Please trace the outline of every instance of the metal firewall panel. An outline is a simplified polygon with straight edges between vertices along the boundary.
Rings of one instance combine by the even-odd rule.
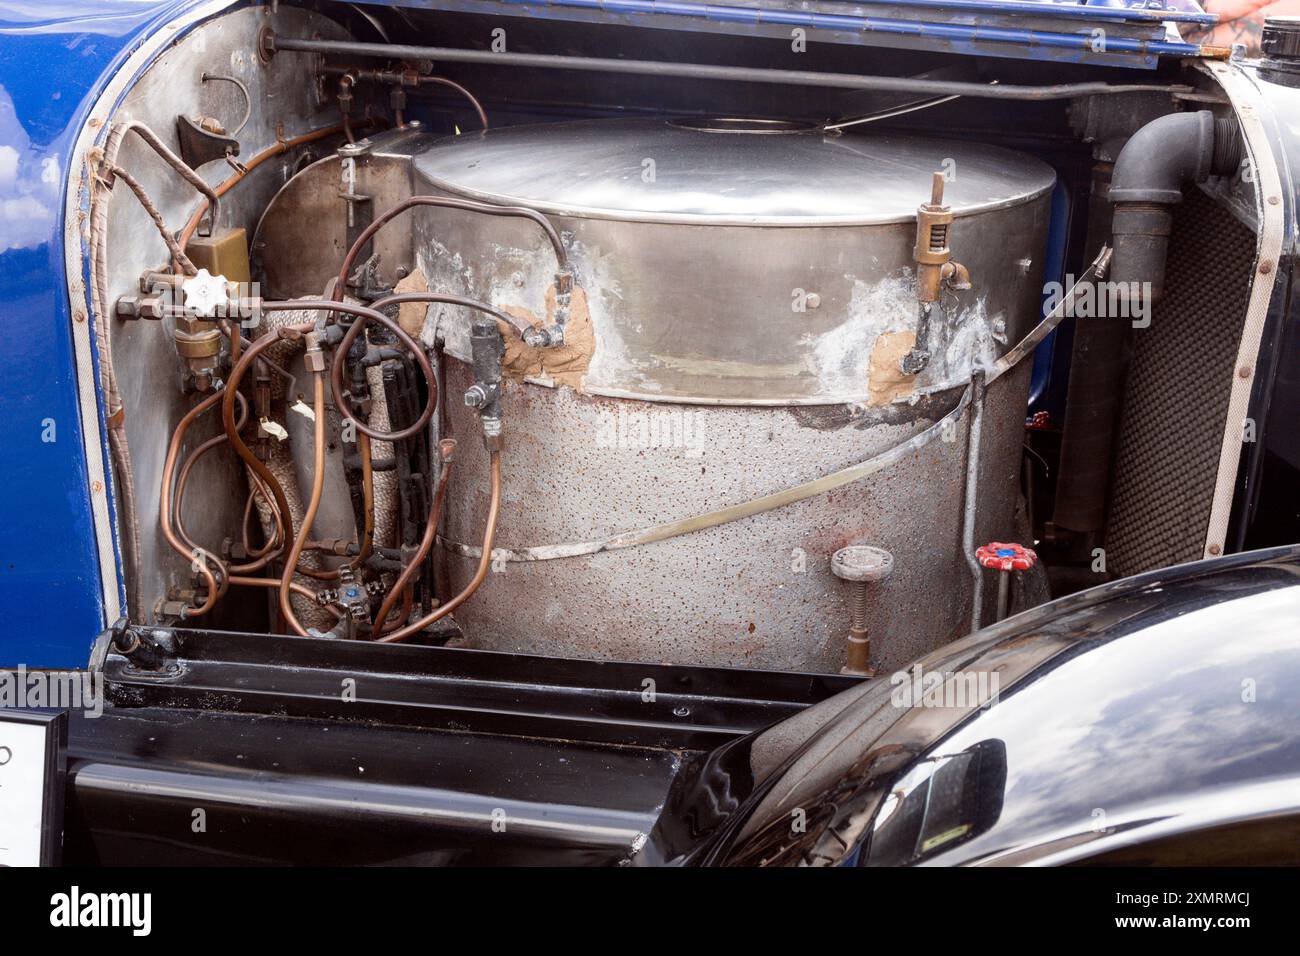
[[[266,11],[248,7],[205,22],[168,47],[122,100],[114,119],[144,121],[175,148],[175,115],[238,116],[244,99],[233,85],[204,83],[204,73],[232,75],[246,83],[254,97],[249,119],[239,136],[247,159],[277,143],[336,122],[333,104],[320,101],[290,63],[261,65],[252,49],[258,30],[269,20]],[[179,556],[165,539],[157,519],[163,467],[173,427],[198,400],[179,386],[176,350],[167,322],[121,322],[109,319],[114,363],[124,402],[140,515],[142,606],[134,619],[148,618],[155,602],[173,587],[185,587],[191,578],[190,560]],[[244,502],[244,467],[233,454],[213,453],[197,464],[183,518],[194,540],[216,550],[230,530],[240,526]],[[114,194],[108,224],[109,260],[107,282],[109,301],[137,289],[140,274],[165,264],[167,253],[148,215],[128,192]],[[119,162],[136,173],[167,223],[185,223],[199,201],[196,192],[135,137],[125,139]],[[293,154],[259,166],[221,200],[219,227],[243,227],[251,237],[260,212],[292,173],[292,163],[303,154]],[[286,29],[313,30],[344,37],[342,29],[311,13],[285,5],[271,20]],[[183,454],[221,431],[219,414],[208,413],[189,430]],[[208,619],[210,626],[253,626],[236,602],[222,602]],[[222,160],[213,160],[196,170],[212,185],[227,179],[233,170]]]

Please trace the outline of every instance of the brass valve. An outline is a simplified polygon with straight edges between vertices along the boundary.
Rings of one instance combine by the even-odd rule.
[[[950,227],[954,218],[950,208],[943,203],[944,177],[943,172],[934,172],[932,182],[932,191],[930,201],[919,206],[917,212],[917,231],[913,254],[917,267],[916,295],[920,302],[937,302],[940,297],[943,267],[951,261],[951,250],[949,244]]]
[[[930,360],[929,331],[932,308],[940,299],[945,286],[952,289],[965,290],[971,287],[969,269],[953,260],[950,245],[950,231],[954,217],[950,207],[943,203],[944,173],[934,172],[930,200],[920,205],[917,211],[917,231],[913,254],[916,265],[916,295],[919,305],[916,339],[913,349],[899,361],[903,373],[914,375],[924,369]]]

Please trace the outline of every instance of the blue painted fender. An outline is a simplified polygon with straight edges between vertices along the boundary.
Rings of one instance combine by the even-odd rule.
[[[91,503],[92,495],[109,495],[109,489],[90,479],[83,442],[83,420],[78,398],[72,331],[74,321],[86,322],[86,303],[69,301],[65,272],[64,211],[75,142],[100,91],[145,38],[177,14],[196,4],[194,0],[47,0],[38,4],[0,1],[0,326],[5,332],[0,354],[0,544],[0,603],[5,620],[0,632],[0,666],[22,663],[34,667],[78,667],[86,665],[91,641],[106,622]]]

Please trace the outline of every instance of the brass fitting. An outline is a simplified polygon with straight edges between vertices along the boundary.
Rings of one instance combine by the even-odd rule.
[[[177,318],[174,339],[178,355],[187,361],[192,367],[195,360],[214,359],[220,352],[222,334],[212,321],[183,316]]]
[[[338,556],[348,556],[355,553],[356,543],[352,539],[334,538],[315,541],[308,541],[304,546],[304,550],[310,550]]]
[[[189,386],[200,392],[206,392],[213,387],[219,366],[223,337],[215,322],[195,317],[182,315],[177,317],[173,337],[177,355],[181,358],[188,373]]]
[[[304,363],[307,370],[312,373],[323,373],[326,369],[326,362],[324,353],[321,347],[321,336],[317,331],[311,331],[305,336],[306,348]]]
[[[161,295],[143,294],[141,295],[124,295],[118,298],[115,307],[115,312],[119,319],[126,320],[161,320],[166,312],[166,303]]]
[[[971,285],[969,269],[953,260],[950,245],[950,230],[954,217],[950,207],[943,203],[944,173],[935,171],[932,178],[932,190],[929,202],[923,203],[917,209],[917,230],[913,253],[916,269],[916,296],[919,304],[916,336],[914,346],[898,363],[901,371],[909,375],[919,374],[928,364],[931,357],[930,342],[931,310],[940,300],[944,287],[961,290],[969,289]]]
[[[916,295],[921,303],[936,303],[940,297],[944,267],[950,262],[952,253],[949,244],[950,227],[954,218],[950,208],[943,203],[944,177],[943,172],[934,172],[932,182],[932,194],[929,202],[920,204],[917,213],[917,231],[913,254],[917,267]]]
[[[962,264],[955,261],[949,261],[942,266],[941,273],[942,282],[949,287],[956,290],[967,290],[971,288],[971,278],[969,270]]]

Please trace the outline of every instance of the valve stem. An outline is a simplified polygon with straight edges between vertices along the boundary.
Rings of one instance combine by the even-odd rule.
[[[871,644],[866,622],[870,605],[869,586],[888,577],[892,570],[894,556],[886,550],[864,545],[854,545],[836,551],[831,560],[831,571],[840,579],[851,583],[851,621],[847,644],[847,661],[840,673],[856,676],[875,677],[875,671],[871,664]]]

